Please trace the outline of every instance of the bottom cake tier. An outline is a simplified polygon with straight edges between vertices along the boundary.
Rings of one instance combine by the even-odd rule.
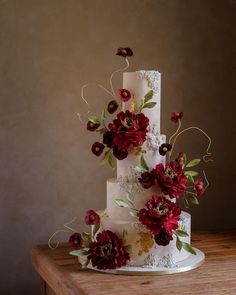
[[[127,239],[126,243],[132,246],[132,253],[130,254],[130,258],[129,266],[140,266],[149,268],[164,267],[171,268],[176,266],[178,262],[182,261],[188,258],[190,254],[182,248],[180,252],[176,247],[176,239],[171,240],[169,244],[165,246],[156,245],[155,241],[147,230],[139,221],[127,221],[115,220],[108,217],[105,212],[100,214],[101,220],[101,228],[105,230],[110,230],[116,233],[120,236],[122,236],[124,231],[126,231]],[[180,228],[184,230],[188,233],[188,237],[182,237],[181,239],[182,241],[190,244],[191,238],[191,215],[186,212],[182,212],[181,217],[179,223]]]

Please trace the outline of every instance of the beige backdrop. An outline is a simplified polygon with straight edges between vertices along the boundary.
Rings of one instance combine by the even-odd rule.
[[[90,147],[94,139],[93,135],[85,131],[79,122],[75,112],[84,110],[80,95],[80,87],[86,82],[98,82],[108,86],[108,77],[113,70],[122,66],[122,59],[114,55],[118,46],[130,46],[134,52],[131,63],[131,70],[142,69],[158,69],[162,74],[162,132],[169,135],[173,132],[173,124],[169,119],[171,111],[182,110],[184,113],[184,126],[197,125],[208,131],[213,141],[212,152],[215,160],[206,167],[211,186],[202,198],[200,207],[191,208],[194,229],[217,229],[236,226],[235,213],[236,198],[235,193],[235,145],[233,124],[235,120],[235,15],[236,1],[230,0],[92,0],[0,0],[0,164],[1,236],[0,251],[1,271],[0,294],[23,294],[37,294],[37,277],[30,264],[28,254],[31,244],[46,243],[51,233],[75,216],[79,217],[78,222],[82,224],[84,211],[89,208],[98,209],[105,207],[105,183],[107,178],[114,174],[108,168],[98,166],[97,159],[90,153]],[[186,150],[190,157],[195,157],[204,152],[207,142],[204,138],[194,135],[184,136],[177,150]],[[92,88],[86,93],[94,109],[109,101],[108,96],[96,88]],[[121,76],[116,79],[117,88],[120,84]]]

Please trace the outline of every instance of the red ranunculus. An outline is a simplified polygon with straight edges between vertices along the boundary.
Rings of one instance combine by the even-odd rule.
[[[88,121],[87,124],[87,130],[91,131],[95,131],[100,125],[100,123],[94,123],[90,121]]]
[[[114,145],[116,146],[113,146],[113,153],[114,157],[118,160],[122,160],[126,158],[127,158],[128,154],[128,153],[127,151],[123,151],[119,149],[118,145]]]
[[[74,248],[77,249],[77,250],[81,248],[83,243],[83,239],[80,233],[74,233],[70,236],[69,241],[70,245]]]
[[[184,174],[182,167],[177,161],[170,161],[164,168],[163,164],[158,164],[155,169],[156,177],[157,184],[161,187],[162,192],[166,195],[169,195],[170,198],[179,198],[186,190],[187,183],[188,181]]]
[[[122,102],[126,102],[130,100],[131,98],[131,94],[129,90],[125,89],[120,89],[119,91],[120,99]]]
[[[126,47],[121,47],[117,49],[117,51],[116,55],[124,57],[131,56],[133,55],[133,52],[130,48]]]
[[[180,218],[181,210],[179,206],[164,197],[160,196],[152,196],[148,201],[145,208],[142,208],[139,212],[139,221],[155,236],[160,234],[161,230],[165,229],[165,232],[172,236],[173,230],[176,230],[178,227],[178,222]]]
[[[88,210],[86,213],[85,218],[85,223],[88,225],[96,225],[100,223],[100,217],[96,212],[92,210]]]
[[[105,147],[105,145],[99,142],[95,142],[92,146],[91,149],[93,153],[97,156],[100,156],[102,153]]]
[[[113,122],[108,125],[108,128],[115,133],[113,141],[115,146],[116,144],[119,150],[125,152],[130,152],[133,148],[138,147],[146,140],[146,135],[148,130],[149,120],[143,113],[134,114],[127,110],[126,112],[120,112],[117,117]]]
[[[155,241],[158,245],[165,246],[169,244],[170,240],[173,240],[173,235],[169,234],[166,230],[165,232],[165,229],[161,229],[161,232],[160,230],[159,234],[156,235],[154,239],[155,239]]]
[[[173,112],[171,116],[171,121],[175,123],[179,123],[178,122],[183,116],[183,112]]]
[[[159,146],[159,151],[160,155],[165,156],[167,152],[171,150],[172,149],[172,145],[167,143],[163,143],[165,144],[161,144],[160,148]]]
[[[196,192],[197,196],[201,196],[204,192],[205,191],[204,184],[203,180],[201,179],[197,179],[196,181],[195,179],[194,186],[194,191]]]
[[[91,259],[92,266],[101,269],[115,269],[120,267],[126,265],[130,258],[129,254],[125,249],[123,240],[119,238],[116,234],[108,230],[104,230],[96,236],[96,241],[91,243],[89,251],[88,259]]]
[[[112,114],[117,110],[119,105],[118,105],[117,101],[113,100],[109,102],[107,108],[107,109],[110,114]]]
[[[143,187],[143,188],[147,189],[155,185],[156,183],[156,179],[155,170],[150,171],[152,172],[143,172],[138,180],[139,180],[139,181]]]

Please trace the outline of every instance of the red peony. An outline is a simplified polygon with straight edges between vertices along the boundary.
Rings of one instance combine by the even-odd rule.
[[[197,196],[201,196],[204,192],[205,191],[204,184],[203,180],[201,179],[197,179],[196,181],[195,179],[194,186],[194,191],[196,192]]]
[[[155,169],[156,177],[157,184],[161,187],[162,192],[166,195],[169,195],[170,198],[177,198],[179,197],[185,192],[188,180],[187,179],[184,174],[182,167],[177,161],[172,161],[167,164],[165,168],[164,168],[163,164],[158,164]]]
[[[120,99],[122,102],[126,102],[130,100],[131,98],[131,94],[129,90],[125,89],[120,89],[119,91]]]
[[[83,243],[83,239],[80,233],[73,233],[70,237],[69,242],[73,248],[77,249],[77,250],[81,248]]]
[[[127,110],[126,112],[120,112],[117,117],[113,122],[108,125],[108,128],[115,133],[113,141],[114,145],[118,145],[117,146],[119,150],[127,153],[134,148],[140,146],[146,139],[147,130],[149,123],[149,119],[142,113],[134,114]]]
[[[100,123],[94,123],[90,121],[88,121],[87,124],[87,130],[91,131],[95,131],[100,125]]]
[[[178,229],[178,222],[180,218],[181,210],[179,206],[164,197],[160,196],[152,196],[146,204],[146,208],[141,209],[139,212],[139,220],[152,234],[156,236],[161,234],[163,229],[168,235],[172,236],[172,231]]]
[[[172,235],[165,231],[165,229],[161,229],[160,233],[154,237],[155,241],[158,245],[165,246],[169,244],[170,240],[173,240],[173,235]]]
[[[170,144],[165,143],[163,144],[159,147],[159,151],[160,155],[165,156],[166,153],[172,149],[172,145]]]
[[[123,240],[119,238],[116,234],[108,230],[104,230],[96,236],[96,241],[91,243],[89,251],[88,259],[90,259],[93,266],[99,269],[114,269],[118,268],[127,264],[127,262],[130,258],[129,254],[125,249]]]
[[[103,142],[108,148],[112,148],[113,146],[113,141],[115,133],[112,131],[106,131],[103,135]]]
[[[86,213],[85,218],[85,223],[88,225],[96,225],[100,223],[100,217],[96,212],[92,210],[88,210]]]
[[[179,123],[178,122],[183,116],[183,112],[173,112],[171,116],[171,121],[175,123]]]
[[[119,105],[118,104],[115,100],[113,100],[109,102],[107,108],[108,112],[111,114],[112,114],[117,110]]]
[[[105,147],[105,145],[99,142],[95,142],[92,146],[91,149],[93,153],[97,156],[100,156],[102,153]]]
[[[119,149],[118,145],[115,145],[113,148],[113,154],[115,158],[119,160],[123,160],[123,159],[127,158],[128,154],[128,153],[127,151],[123,151]]]
[[[133,55],[133,52],[130,48],[126,47],[121,47],[117,49],[117,51],[116,55],[124,57],[131,56]]]
[[[152,172],[143,172],[138,180],[142,184],[143,188],[147,189],[155,185],[156,183],[156,179],[155,170],[150,171]]]

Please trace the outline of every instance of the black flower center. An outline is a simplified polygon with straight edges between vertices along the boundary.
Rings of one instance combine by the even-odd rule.
[[[101,252],[102,256],[108,256],[111,252],[112,246],[109,242],[109,244],[105,244],[105,245],[101,247]]]

